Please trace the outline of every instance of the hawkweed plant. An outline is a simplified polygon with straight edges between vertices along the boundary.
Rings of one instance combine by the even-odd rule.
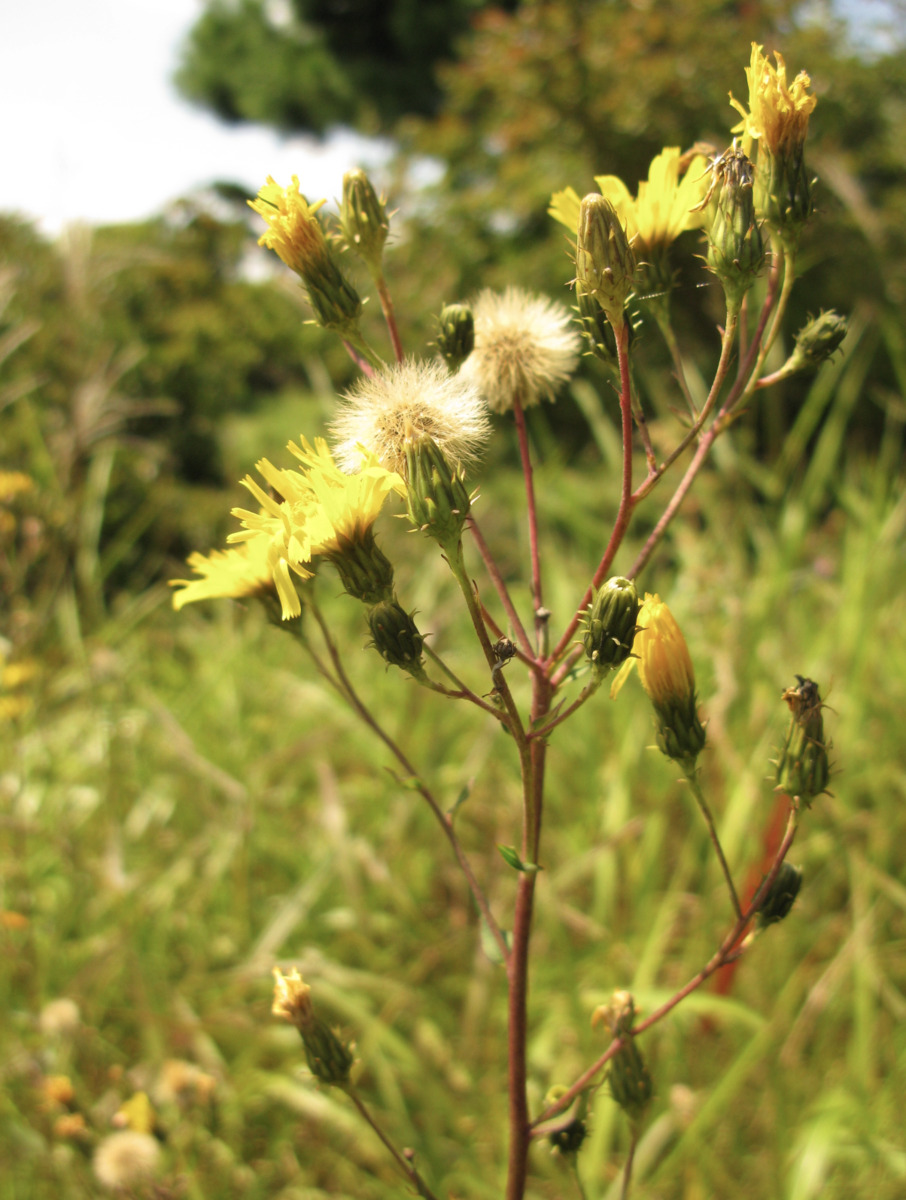
[[[571,188],[553,194],[550,212],[570,233],[576,310],[513,287],[449,305],[438,315],[436,341],[423,358],[405,355],[382,267],[391,215],[362,170],[346,176],[339,222],[333,227],[293,182],[284,189],[271,178],[251,205],[268,226],[260,240],[301,278],[317,322],[341,337],[362,375],[340,401],[327,438],[290,442],[291,467],[262,460],[243,481],[253,505],[232,510],[240,523],[227,548],[189,558],[193,579],[174,581],[174,607],[212,598],[259,598],[273,623],[295,637],[320,675],[383,745],[405,785],[427,805],[475,900],[485,951],[496,960],[508,999],[506,1197],[521,1200],[529,1185],[532,1146],[544,1138],[575,1166],[597,1090],[605,1080],[630,1125],[630,1149],[622,1169],[622,1195],[630,1192],[633,1154],[654,1093],[643,1035],[722,967],[747,955],[756,937],[790,913],[802,875],[785,861],[804,813],[828,785],[829,771],[820,689],[811,679],[777,680],[790,722],[772,783],[788,814],[785,835],[754,896],[739,895],[697,767],[707,739],[690,651],[666,600],[639,592],[636,581],[679,512],[713,446],[760,390],[798,370],[812,370],[841,344],[844,319],[825,312],[797,335],[795,353],[782,368],[764,376],[764,361],[781,327],[793,283],[799,237],[813,210],[803,147],[814,100],[804,72],[788,83],[784,61],[752,46],[747,105],[732,101],[742,119],[722,153],[664,148],[635,194],[615,176],[602,175],[584,200]],[[542,867],[548,746],[582,705],[598,704],[602,719],[634,667],[651,702],[657,745],[686,779],[707,830],[727,891],[727,929],[708,961],[658,1009],[642,1017],[630,992],[620,989],[593,1016],[610,1043],[569,1085],[560,1085],[532,1112],[527,1068],[528,986],[537,880]],[[347,657],[371,651],[340,644],[319,605],[317,582],[327,560],[347,594],[362,604],[372,651],[418,686],[472,708],[476,722],[497,722],[521,779],[521,807],[499,867],[511,877],[507,904],[492,904],[457,835],[453,816],[403,746],[354,688]],[[545,607],[544,557],[525,409],[555,399],[574,371],[583,347],[607,365],[622,439],[621,471],[613,481],[615,520],[600,532],[600,556],[576,582],[574,606],[564,615]],[[375,519],[386,505],[424,536],[424,554],[441,555],[458,586],[476,644],[466,679],[437,653],[404,601],[407,580],[398,583],[391,554],[374,536]],[[521,612],[472,510],[481,454],[494,429],[514,429],[524,477],[531,611]],[[346,1094],[419,1196],[434,1197],[429,1174],[376,1121],[357,1088],[355,1052],[317,1013],[317,993],[296,972],[277,970],[274,1013],[298,1027],[311,1075]],[[671,320],[673,244],[683,236],[704,236],[703,262],[722,287],[726,304],[713,381],[698,403],[688,385]],[[656,454],[631,369],[636,324],[648,319],[664,338],[673,359],[679,397],[672,445]],[[360,257],[377,292],[389,335],[390,361],[385,361],[361,333],[362,298],[345,276],[339,251]],[[631,560],[625,545],[637,508],[657,488],[665,497],[647,538]],[[510,688],[514,672],[523,672],[528,688]]]

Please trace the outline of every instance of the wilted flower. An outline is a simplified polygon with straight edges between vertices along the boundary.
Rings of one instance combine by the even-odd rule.
[[[272,1013],[287,1020],[299,1030],[305,1048],[308,1065],[314,1075],[327,1084],[342,1086],[348,1085],[353,1059],[352,1051],[337,1036],[324,1021],[315,1015],[310,997],[311,989],[302,979],[297,969],[293,968],[286,977],[276,966],[273,970],[275,985]]]
[[[488,289],[481,292],[471,305],[475,324],[475,346],[455,378],[475,384],[493,411],[502,412],[510,411],[517,402],[524,408],[554,398],[557,388],[569,378],[578,360],[579,336],[570,326],[570,314],[563,305],[510,286],[501,294]]]
[[[807,94],[811,78],[803,71],[788,85],[784,58],[775,51],[776,67],[772,66],[758,44],[753,42],[750,65],[746,72],[749,85],[749,111],[731,96],[731,103],[743,118],[732,132],[742,134],[745,151],[751,156],[754,142],[758,145],[755,203],[759,213],[786,239],[795,239],[811,212],[811,186],[804,162],[804,148],[810,116],[817,103],[816,96]]]
[[[406,448],[424,436],[430,437],[454,469],[467,469],[473,465],[483,444],[490,434],[490,424],[485,405],[475,384],[460,373],[453,376],[442,362],[408,360],[360,379],[342,398],[338,414],[332,424],[332,431],[338,443],[335,452],[338,461],[346,470],[359,470],[365,452],[371,454],[385,468],[406,477]]]
[[[153,1179],[159,1169],[160,1145],[152,1135],[128,1130],[111,1133],[99,1143],[93,1157],[94,1174],[103,1187],[113,1190],[134,1188]]]

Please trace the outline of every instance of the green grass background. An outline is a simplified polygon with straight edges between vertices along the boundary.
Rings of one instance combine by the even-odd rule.
[[[299,647],[252,608],[213,602],[173,614],[163,585],[132,599],[73,656],[42,659],[25,715],[0,727],[2,950],[0,957],[0,1195],[5,1200],[69,1200],[97,1195],[90,1154],[125,1099],[147,1090],[156,1109],[165,1169],[154,1196],[378,1199],[402,1194],[405,1184],[345,1098],[308,1078],[298,1036],[270,1016],[272,965],[299,966],[321,1012],[356,1042],[361,1092],[398,1145],[409,1147],[437,1195],[478,1199],[502,1195],[506,1111],[503,972],[483,955],[474,906],[430,812],[392,773],[388,754],[320,684]],[[669,601],[689,640],[709,736],[702,779],[738,880],[758,858],[773,804],[770,762],[786,727],[780,694],[798,672],[820,681],[835,768],[830,790],[806,816],[789,860],[803,867],[806,882],[791,916],[756,942],[725,998],[704,987],[642,1039],[657,1091],[637,1155],[635,1195],[653,1200],[906,1196],[906,872],[906,639],[906,506],[902,486],[902,401],[891,405],[883,440],[870,460],[848,454],[848,423],[864,377],[858,334],[847,358],[819,375],[780,460],[768,469],[745,452],[745,438],[724,441],[667,546],[640,582]],[[729,904],[705,831],[674,767],[655,751],[648,703],[635,681],[613,702],[603,690],[553,737],[531,982],[530,1079],[534,1112],[551,1086],[570,1083],[605,1047],[589,1015],[620,986],[648,1013],[706,962],[731,922]],[[448,807],[471,784],[456,827],[505,925],[515,881],[494,847],[519,841],[518,777],[512,747],[496,725],[384,668],[367,642],[361,610],[325,572],[318,586],[357,685]],[[547,419],[536,425],[548,604],[561,628],[600,553],[618,479],[612,434],[592,405],[588,410],[603,460],[563,464]],[[396,562],[400,596],[438,648],[478,690],[488,690],[452,581],[432,544],[386,521],[381,542]],[[629,1131],[604,1087],[596,1096],[580,1169],[587,1197],[615,1200]],[[476,513],[508,571],[525,559],[520,478],[492,457]],[[67,1074],[89,1135],[81,1142],[58,1137],[42,1081]],[[533,1151],[532,1197],[578,1195],[565,1165],[541,1143]],[[191,1061],[216,1081],[211,1095],[160,1096],[160,1071],[170,1059]],[[82,1024],[71,1037],[49,1034],[39,1019],[45,1004],[64,996],[78,1003]],[[253,430],[237,425],[231,433],[246,465],[275,415]],[[517,695],[525,695],[515,662],[506,669]],[[298,434],[296,413],[278,438]]]

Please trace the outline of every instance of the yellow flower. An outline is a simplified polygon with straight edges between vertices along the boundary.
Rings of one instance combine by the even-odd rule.
[[[300,191],[298,177],[293,175],[291,187],[283,188],[270,177],[256,200],[248,202],[251,208],[264,218],[269,226],[258,242],[275,251],[286,265],[301,277],[317,321],[322,327],[334,330],[360,348],[364,349],[358,329],[358,320],[362,310],[362,300],[340,271],[317,214],[324,201],[311,205]]]
[[[392,568],[374,544],[373,525],[390,490],[405,496],[405,485],[398,475],[381,467],[374,456],[363,451],[360,471],[347,475],[337,466],[324,439],[316,439],[314,448],[303,438],[298,446],[289,442],[288,449],[301,461],[298,472],[278,468],[265,459],[255,465],[276,496],[264,490],[249,475],[242,481],[261,506],[261,512],[233,509],[244,528],[227,539],[235,543],[262,535],[268,544],[267,557],[282,604],[284,620],[302,611],[289,571],[304,579],[313,574],[304,565],[319,555],[330,559],[340,572],[346,589],[359,598],[376,602],[392,589]]]
[[[277,966],[271,970],[275,980],[272,1014],[282,1018],[301,1029],[310,1027],[314,1019],[313,1007],[310,999],[311,987],[303,981],[297,968],[292,968],[286,977]]]
[[[187,603],[214,598],[241,598],[267,595],[275,590],[273,570],[268,558],[270,546],[267,537],[257,536],[243,541],[237,547],[224,550],[214,550],[207,556],[195,551],[188,559],[188,564],[199,578],[192,580],[175,579],[170,581],[170,586],[181,589],[173,594],[173,607],[178,611]]]
[[[633,666],[637,664],[641,682],[654,707],[659,748],[669,757],[681,762],[690,770],[705,743],[705,733],[697,715],[694,670],[683,634],[668,607],[657,594],[647,594],[638,616],[638,628],[633,645],[633,655],[620,670],[611,689],[611,697],[616,696]]]
[[[270,176],[254,201],[248,201],[249,206],[267,221],[268,228],[259,239],[259,244],[275,251],[287,266],[302,275],[310,268],[329,258],[329,249],[324,232],[316,214],[324,204],[324,199],[311,206],[301,193],[298,176],[293,175],[291,187],[283,188]]]
[[[774,52],[777,66],[772,66],[757,43],[753,43],[750,66],[745,70],[749,86],[749,110],[731,96],[730,102],[743,118],[731,132],[744,135],[743,148],[751,158],[752,140],[760,141],[776,156],[791,154],[805,142],[810,115],[817,103],[817,98],[806,91],[810,86],[810,77],[803,71],[788,85],[784,59],[780,53]]]
[[[486,289],[479,294],[471,306],[474,314],[475,347],[460,369],[457,378],[475,385],[493,411],[502,412],[512,409],[517,401],[525,408],[538,403],[542,399],[553,400],[558,386],[569,378],[578,361],[579,335],[570,327],[570,315],[564,305],[511,286],[502,294]]]
[[[308,525],[312,553],[329,557],[341,550],[346,541],[359,541],[375,522],[387,497],[392,490],[405,498],[406,488],[400,475],[383,467],[375,455],[362,448],[359,469],[353,474],[347,474],[336,464],[324,440],[317,438],[313,449],[303,437],[298,446],[291,442],[287,447],[303,465],[305,482],[314,504]]]
[[[621,179],[612,175],[596,176],[595,180],[600,192],[614,207],[630,239],[637,257],[643,257],[654,249],[668,247],[683,231],[702,226],[703,214],[692,211],[705,194],[706,182],[704,175],[707,165],[706,157],[696,154],[688,162],[677,147],[667,147],[650,164],[647,180],[641,181],[635,199]],[[575,232],[578,226],[580,199],[571,187],[552,196],[550,215]]]

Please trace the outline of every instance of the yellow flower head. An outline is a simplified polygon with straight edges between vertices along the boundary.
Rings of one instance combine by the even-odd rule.
[[[743,148],[751,158],[752,142],[759,141],[776,157],[792,154],[801,149],[807,134],[809,118],[817,103],[817,97],[808,94],[811,78],[803,71],[788,85],[785,62],[781,54],[775,51],[776,67],[772,66],[757,43],[752,43],[751,65],[745,70],[749,86],[749,110],[733,98],[731,93],[730,102],[743,118],[731,132],[744,135]]]
[[[649,168],[648,179],[640,182],[637,197],[633,197],[622,180],[612,175],[594,177],[600,192],[613,205],[630,239],[637,256],[642,258],[653,250],[665,248],[684,231],[702,225],[704,219],[701,213],[692,211],[703,197],[706,185],[704,174],[707,163],[704,155],[684,156],[677,147],[668,147],[653,159]],[[580,199],[571,187],[552,196],[550,215],[575,232],[579,217]]]
[[[633,667],[637,664],[641,683],[655,705],[686,699],[694,694],[695,684],[693,667],[684,637],[668,607],[657,594],[646,593],[637,621],[637,631],[633,644],[633,655],[622,666],[611,687],[611,696],[616,697]]]
[[[347,474],[336,464],[324,439],[316,439],[314,449],[303,437],[298,446],[291,442],[287,447],[302,464],[305,487],[310,494],[313,504],[307,527],[311,543],[311,553],[327,556],[341,552],[346,542],[361,541],[371,529],[387,497],[392,490],[404,498],[407,490],[400,475],[381,466],[374,454],[362,448],[359,470],[354,474]]]
[[[405,496],[405,485],[398,475],[380,466],[374,456],[363,451],[361,471],[347,475],[335,463],[325,440],[317,438],[313,447],[303,438],[298,446],[290,442],[288,448],[301,463],[298,471],[281,469],[264,459],[255,465],[271,491],[267,491],[248,475],[242,482],[261,505],[258,512],[238,508],[233,510],[244,528],[227,539],[235,543],[261,537],[267,544],[267,558],[281,601],[284,619],[300,614],[301,606],[290,572],[306,580],[312,573],[305,565],[318,555],[331,559],[342,572],[343,560],[364,550],[366,561],[378,564],[385,585],[389,565],[374,545],[372,527],[390,490]]]
[[[188,564],[199,578],[193,580],[171,579],[170,586],[181,589],[173,594],[173,607],[178,611],[187,603],[213,598],[240,598],[265,595],[274,591],[274,583],[267,557],[268,543],[262,536],[243,541],[238,547],[225,550],[214,550],[207,556],[197,552],[189,557]]]
[[[300,189],[298,176],[293,175],[290,187],[283,188],[269,175],[265,186],[260,189],[257,199],[248,201],[249,206],[267,221],[268,228],[259,240],[259,244],[275,251],[287,266],[302,275],[329,257],[329,250],[322,226],[316,215],[326,201],[310,205]]]

